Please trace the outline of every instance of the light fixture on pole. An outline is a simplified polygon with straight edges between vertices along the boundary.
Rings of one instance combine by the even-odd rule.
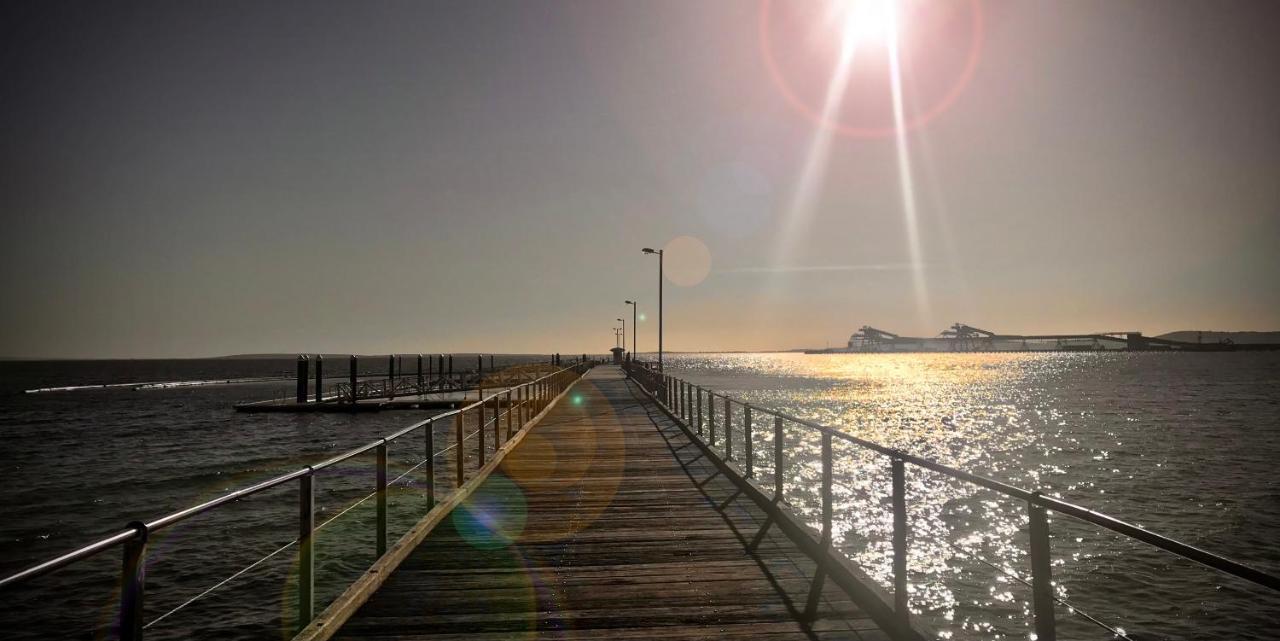
[[[624,303],[633,307],[633,331],[632,352],[633,356],[638,352],[637,329],[638,324],[637,321],[637,301],[627,300]]]
[[[621,345],[625,352],[626,348],[625,331],[625,319],[621,318],[615,319],[622,323],[621,334],[622,341],[622,345]]]
[[[663,371],[663,355],[664,353],[663,342],[663,265],[664,251],[645,247],[642,251],[646,254],[657,255],[659,260],[659,314],[658,347],[658,367],[659,371]]]

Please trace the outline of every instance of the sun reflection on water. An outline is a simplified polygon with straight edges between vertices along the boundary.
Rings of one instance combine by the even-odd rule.
[[[1132,360],[1141,355],[985,353],[837,355],[765,354],[679,355],[668,357],[672,374],[751,404],[827,425],[852,435],[1028,489],[1036,489],[1150,525],[1139,516],[1166,515],[1154,529],[1178,537],[1180,527],[1195,531],[1179,511],[1151,510],[1150,503],[1162,500],[1162,486],[1134,487],[1134,478],[1148,477],[1152,468],[1168,474],[1164,430],[1171,414],[1194,412],[1144,396],[1165,393],[1158,380],[1136,386]],[[1029,579],[1026,503],[908,465],[906,470],[911,608],[936,626],[940,638],[1028,638],[1032,634],[1030,590],[1020,579]],[[1131,604],[1152,601],[1149,587],[1136,588],[1120,606],[1097,587],[1099,576],[1124,578],[1134,562],[1142,574],[1170,567],[1168,558],[1092,527],[1051,515],[1055,594],[1117,624],[1140,620],[1163,622],[1158,610],[1139,612]],[[892,586],[892,530],[890,462],[886,457],[837,439],[834,444],[834,542],[881,585]],[[784,425],[786,500],[815,527],[820,524],[821,440],[817,432],[788,422]],[[760,417],[753,424],[756,474],[766,488],[773,484],[771,417]],[[1109,634],[1060,606],[1059,634],[1105,639]],[[1182,568],[1162,596],[1214,586],[1213,578],[1194,568]],[[737,406],[732,417],[735,455],[743,452],[743,412]],[[717,403],[717,421],[723,430],[723,406]]]

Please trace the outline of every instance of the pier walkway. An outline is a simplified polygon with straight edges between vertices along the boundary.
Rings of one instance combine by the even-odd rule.
[[[891,637],[829,580],[809,606],[816,565],[775,527],[763,527],[769,518],[741,494],[674,421],[615,366],[593,369],[540,421],[463,503],[446,516],[358,608],[348,602],[349,618],[303,631],[302,638],[367,639],[843,639],[869,641]]]

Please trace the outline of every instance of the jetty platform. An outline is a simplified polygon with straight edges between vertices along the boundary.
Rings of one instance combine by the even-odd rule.
[[[327,398],[318,402],[313,399],[294,400],[286,398],[239,403],[233,406],[237,412],[250,413],[337,413],[370,412],[401,410],[453,409],[479,401],[486,393],[505,392],[512,388],[486,389],[478,388],[429,393],[413,393],[392,397],[379,397],[359,398],[353,401],[348,399]]]
[[[356,355],[348,355],[346,371],[338,377],[324,378],[324,355],[298,355],[294,389],[269,399],[238,403],[233,408],[239,412],[255,413],[374,412],[388,410],[453,409],[484,399],[486,393],[514,391],[528,383],[559,370],[563,364],[586,364],[587,355],[563,359],[559,353],[551,355],[549,362],[538,360],[496,365],[494,355],[489,355],[487,368],[484,355],[476,355],[474,369],[454,368],[454,355],[410,355],[409,367],[405,367],[404,355],[394,354],[387,355],[385,370],[373,372],[362,370],[363,359]],[[498,398],[497,403],[504,408],[514,400]]]
[[[895,638],[842,589],[821,579],[819,567],[729,480],[676,421],[615,366],[594,367],[537,424],[526,430],[489,474],[445,517],[435,516],[412,549],[393,550],[298,634],[298,640],[427,639],[841,639],[868,641]]]

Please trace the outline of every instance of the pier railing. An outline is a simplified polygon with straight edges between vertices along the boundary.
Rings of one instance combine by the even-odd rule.
[[[475,402],[425,419],[355,449],[149,521],[133,521],[116,533],[0,579],[0,592],[19,588],[29,582],[112,549],[122,548],[123,560],[119,583],[119,615],[110,632],[125,641],[141,640],[145,628],[169,615],[172,610],[144,625],[148,537],[185,520],[235,503],[252,496],[296,481],[298,490],[298,538],[257,562],[253,566],[291,546],[298,546],[297,628],[304,628],[315,616],[315,538],[318,527],[315,521],[316,473],[372,451],[376,457],[374,493],[356,503],[375,497],[376,505],[375,538],[377,559],[387,552],[388,444],[421,432],[423,439],[424,459],[404,474],[423,467],[428,514],[438,505],[436,458],[454,452],[454,491],[468,482],[468,461],[473,462],[472,475],[484,469],[489,452],[496,456],[499,448],[533,421],[556,397],[596,364],[584,358],[530,381],[485,395]],[[453,433],[452,444],[437,449],[434,426],[452,423]],[[465,427],[475,428],[466,434]]]
[[[846,590],[862,589],[849,577],[850,559],[833,547],[833,440],[840,440],[889,459],[893,521],[892,556],[893,596],[892,613],[902,630],[908,630],[910,615],[908,599],[907,540],[911,525],[907,519],[905,467],[912,465],[1025,502],[1029,524],[1029,549],[1034,627],[1037,641],[1056,640],[1055,605],[1061,601],[1054,594],[1051,571],[1049,511],[1069,516],[1280,593],[1280,578],[1233,560],[1153,532],[1105,514],[1031,490],[955,468],[847,434],[839,430],[774,410],[753,405],[660,371],[653,364],[635,361],[625,364],[629,376],[636,381],[686,427],[707,454],[763,508],[794,536],[799,534],[810,539],[802,545],[821,567]],[[808,530],[788,509],[782,470],[788,454],[784,446],[784,423],[818,432],[821,439],[821,532]],[[762,428],[772,431],[772,453],[755,453],[752,432],[761,418]],[[733,415],[741,412],[744,452],[734,453]],[[755,474],[760,463],[773,470],[773,488],[762,487]],[[1090,617],[1093,623],[1115,630]]]

